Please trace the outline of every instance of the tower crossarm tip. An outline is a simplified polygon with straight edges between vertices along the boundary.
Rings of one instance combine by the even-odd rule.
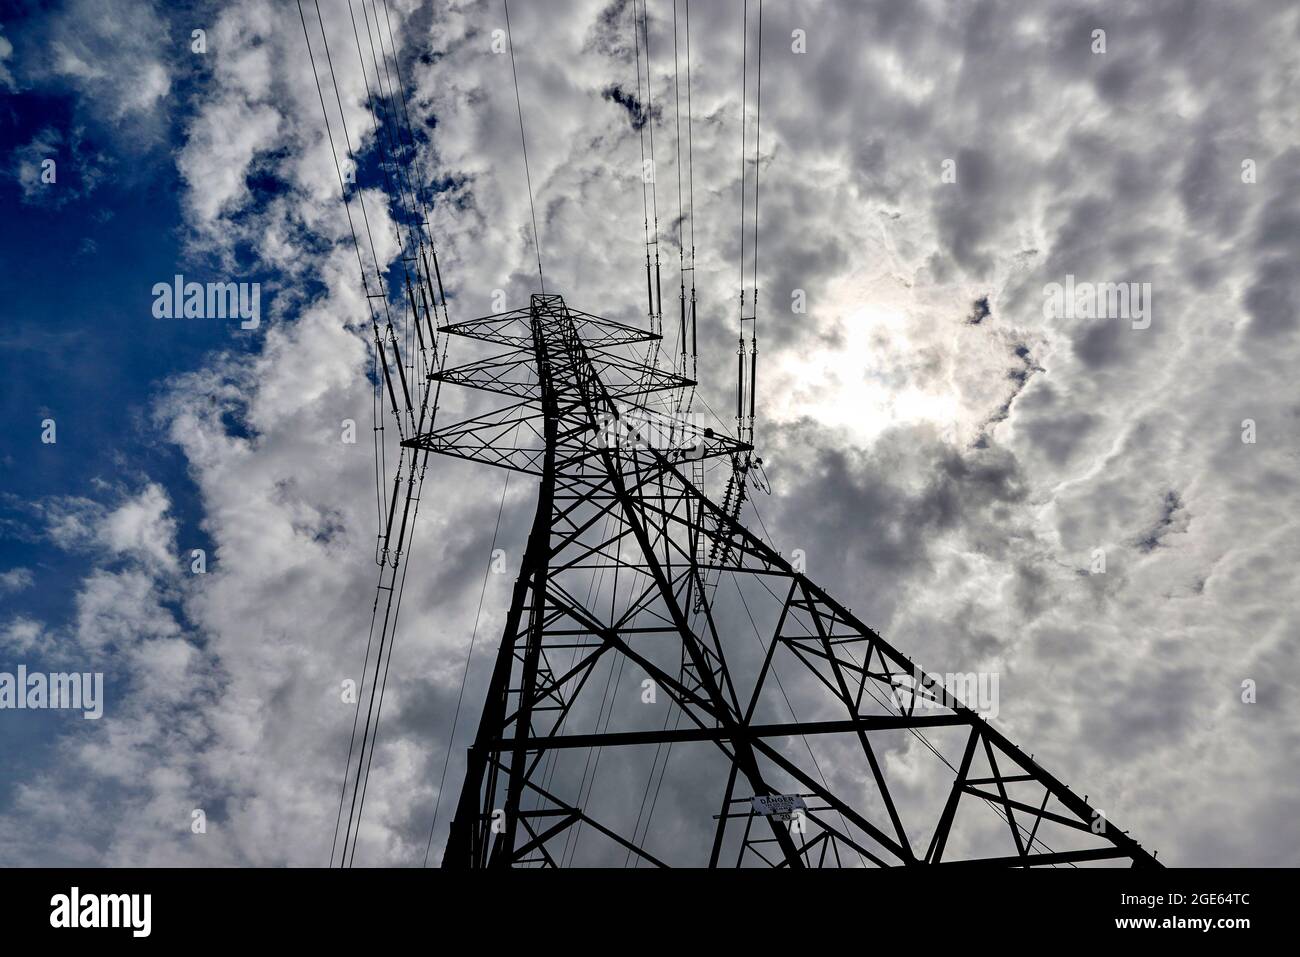
[[[531,306],[438,327],[438,331],[453,335],[531,349],[533,345],[532,321],[536,314],[563,314],[573,323],[574,330],[589,351],[661,340],[662,335],[612,320],[566,308],[560,296],[535,296]]]

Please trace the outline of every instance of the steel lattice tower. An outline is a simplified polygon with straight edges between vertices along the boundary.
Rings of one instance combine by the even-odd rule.
[[[1111,860],[1151,866],[1154,858],[735,519],[738,506],[718,507],[701,489],[704,462],[747,462],[748,445],[654,408],[657,401],[694,383],[654,366],[657,335],[571,309],[557,295],[534,295],[528,308],[443,327],[442,331],[507,347],[504,354],[431,374],[431,379],[515,397],[514,405],[409,438],[406,446],[496,465],[538,478],[538,502],[443,860],[450,867],[592,864],[842,866],[967,862],[1024,866]],[[651,826],[655,802],[671,802],[672,821]],[[797,691],[798,718],[786,689]],[[897,735],[912,738],[900,753]]]

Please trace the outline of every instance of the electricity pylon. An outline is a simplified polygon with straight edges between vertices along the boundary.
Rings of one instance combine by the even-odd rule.
[[[1024,866],[1109,862],[1154,865],[1155,858],[954,696],[949,685],[928,675],[705,494],[697,478],[710,463],[747,473],[751,446],[672,414],[666,397],[695,383],[636,359],[657,335],[570,309],[558,295],[533,295],[528,308],[441,327],[444,332],[507,347],[491,358],[431,373],[430,379],[514,397],[515,404],[406,439],[406,446],[504,467],[538,478],[538,501],[443,859],[444,867],[609,865],[841,866],[976,863]]]

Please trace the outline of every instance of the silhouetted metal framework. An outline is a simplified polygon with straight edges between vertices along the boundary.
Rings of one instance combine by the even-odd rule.
[[[745,456],[749,445],[654,410],[653,397],[694,383],[628,358],[656,335],[571,309],[556,295],[534,295],[528,308],[443,327],[443,331],[508,347],[491,359],[431,373],[432,379],[516,397],[505,409],[412,437],[404,445],[537,475],[538,502],[443,860],[447,867],[602,865],[846,866],[979,863],[1024,866],[1110,862],[1153,865],[1153,857],[760,539],[718,507],[686,476],[700,459]]]

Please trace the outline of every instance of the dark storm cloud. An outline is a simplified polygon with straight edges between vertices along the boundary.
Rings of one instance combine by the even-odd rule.
[[[1041,383],[1038,387],[1025,393],[1017,404],[1018,428],[1023,429],[1027,439],[1054,464],[1060,466],[1067,464],[1092,432],[1102,424],[1100,418],[1092,413],[1064,404],[1055,389],[1048,383]]]
[[[808,552],[810,574],[839,592],[859,595],[862,581],[873,583],[864,600],[875,621],[884,621],[893,611],[891,582],[898,584],[923,571],[929,560],[930,542],[935,535],[961,528],[998,550],[998,526],[993,507],[1022,501],[1025,491],[1016,462],[1005,450],[978,449],[962,452],[936,440],[927,430],[894,430],[883,436],[871,457],[838,446],[832,435],[820,431],[814,422],[804,421],[782,431],[774,445],[770,470],[779,493],[780,541]]]
[[[1173,744],[1195,720],[1194,712],[1185,705],[1197,697],[1205,675],[1201,669],[1190,667],[1170,669],[1156,663],[1139,669],[1119,680],[1094,668],[1088,668],[1081,674],[1090,695],[1095,696],[1096,706],[1083,716],[1082,732],[1093,747],[1120,760],[1132,760],[1141,754]]]
[[[1256,187],[1270,190],[1270,198],[1261,208],[1255,225],[1253,243],[1259,262],[1253,281],[1245,293],[1244,304],[1251,317],[1248,332],[1257,339],[1276,339],[1294,332],[1300,307],[1300,279],[1295,265],[1300,255],[1300,149],[1289,150],[1269,166],[1266,176],[1273,184],[1261,183]]]
[[[991,237],[991,229],[998,221],[999,207],[1002,201],[1000,176],[1001,172],[994,158],[984,150],[963,147],[956,154],[956,182],[951,189],[936,193],[936,208],[933,215],[938,226],[941,240],[949,256],[972,275],[984,275],[991,265],[990,252],[985,247]]]
[[[1081,326],[1073,338],[1075,354],[1090,368],[1103,368],[1126,359],[1130,354],[1127,350],[1130,332],[1119,320],[1104,320]]]

